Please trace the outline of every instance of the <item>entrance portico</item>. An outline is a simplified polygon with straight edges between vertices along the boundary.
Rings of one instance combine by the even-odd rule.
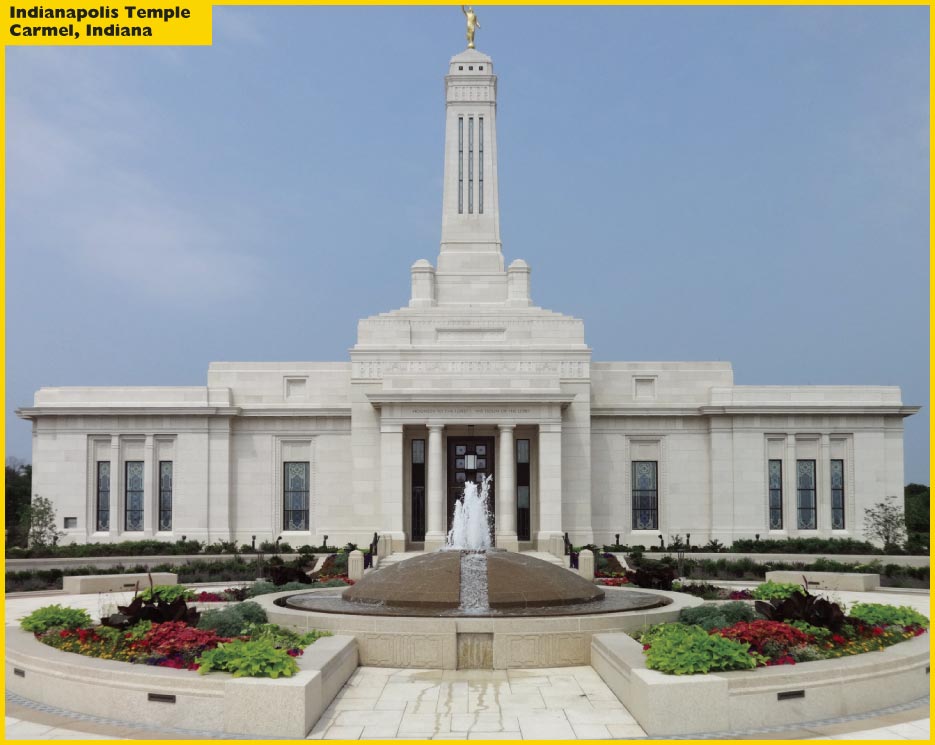
[[[469,476],[475,479],[493,475],[495,544],[513,552],[520,549],[517,520],[518,507],[524,511],[524,538],[539,550],[547,550],[562,536],[561,517],[562,410],[575,396],[559,392],[553,393],[512,395],[510,400],[491,403],[418,401],[419,395],[408,394],[402,402],[398,394],[368,394],[370,401],[380,412],[383,532],[416,549],[420,541],[427,552],[443,546],[449,526],[449,491]],[[422,516],[421,494],[424,466],[424,538],[416,533]],[[517,475],[518,456],[527,482],[518,488]],[[518,455],[517,441],[526,443]]]

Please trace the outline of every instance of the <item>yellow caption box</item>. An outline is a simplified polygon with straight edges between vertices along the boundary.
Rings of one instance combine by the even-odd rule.
[[[210,45],[212,41],[212,0],[185,0],[175,3],[170,0],[134,0],[114,2],[86,0],[50,0],[43,2],[9,1],[2,11],[3,44],[13,46],[82,45]]]

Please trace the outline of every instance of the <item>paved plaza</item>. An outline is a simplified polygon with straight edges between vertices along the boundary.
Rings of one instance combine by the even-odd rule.
[[[590,666],[517,670],[455,671],[359,667],[308,735],[308,739],[607,739],[646,738],[646,733]],[[6,739],[237,739],[223,733],[154,728],[129,721],[108,720],[56,709],[7,694]],[[745,733],[750,739],[929,739],[929,704],[926,700],[865,715]],[[83,608],[96,617],[107,605],[128,600],[130,594],[66,595],[60,592],[9,596],[6,603],[6,622],[15,623],[34,609],[53,603]],[[824,593],[833,599],[849,603],[859,600],[909,606],[929,616],[929,594],[920,592],[885,589],[870,593],[842,592]]]

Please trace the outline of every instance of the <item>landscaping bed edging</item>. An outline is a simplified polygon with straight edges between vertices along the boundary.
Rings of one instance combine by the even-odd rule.
[[[625,634],[595,634],[592,639],[590,664],[649,735],[684,735],[745,730],[864,713],[917,699],[929,693],[929,634],[874,652],[832,659],[739,671],[680,676],[664,674],[647,668],[641,643]]]
[[[217,671],[204,676],[194,671],[178,670],[82,656],[45,645],[17,626],[6,626],[5,672],[7,689],[33,701],[88,715],[135,721],[162,726],[272,737],[304,738],[358,665],[357,645],[352,636],[323,637],[310,646],[296,660],[300,672],[289,678],[238,678]]]

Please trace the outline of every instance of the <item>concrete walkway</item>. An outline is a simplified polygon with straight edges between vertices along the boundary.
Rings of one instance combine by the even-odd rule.
[[[646,738],[646,734],[591,667],[579,667],[500,671],[452,671],[359,667],[310,732],[309,739],[607,739]],[[8,694],[6,704],[6,739],[235,739],[222,733],[153,728],[128,721],[106,720],[40,705]],[[747,739],[929,739],[928,700],[875,713],[747,733],[723,733],[716,737],[736,737],[741,734]],[[53,594],[11,596],[6,600],[6,623],[15,623],[36,608],[53,603],[83,608],[96,618],[110,606],[128,601],[131,594],[73,595]],[[871,593],[841,592],[823,594],[848,605],[858,600],[910,606],[929,616],[929,594],[916,591],[883,590]]]

